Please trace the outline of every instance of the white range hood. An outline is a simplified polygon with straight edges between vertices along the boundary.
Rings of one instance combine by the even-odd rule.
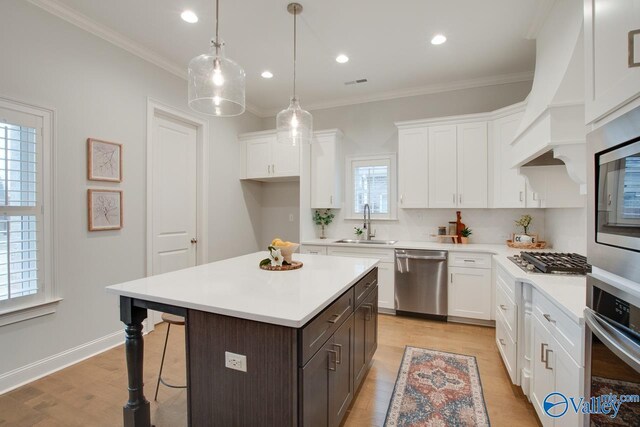
[[[527,106],[515,138],[512,144],[514,161],[512,167],[520,167],[520,173],[526,176],[535,190],[536,184],[534,176],[528,176],[527,171],[532,169],[522,167],[552,150],[554,158],[562,160],[566,166],[568,175],[580,186],[580,194],[586,194],[586,133],[584,109],[584,63],[583,40],[583,12],[581,2],[574,0],[558,0],[551,9],[536,38],[536,68],[532,89],[527,99]]]

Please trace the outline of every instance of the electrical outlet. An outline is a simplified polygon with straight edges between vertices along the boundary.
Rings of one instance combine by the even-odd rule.
[[[225,352],[225,367],[230,369],[239,370],[237,371],[247,372],[247,362],[246,355],[242,355],[229,352]]]
[[[289,222],[294,222],[294,214],[290,213],[292,214],[289,214]]]

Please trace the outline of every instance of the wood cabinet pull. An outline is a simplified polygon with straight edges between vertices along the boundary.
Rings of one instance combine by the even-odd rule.
[[[541,362],[546,363],[545,356],[545,350],[548,345],[544,343],[541,343]]]
[[[337,367],[337,351],[331,350],[327,350],[328,354],[328,370],[332,371],[336,371]],[[332,361],[331,354],[335,355],[334,356],[333,362]],[[333,363],[333,367],[332,368],[332,363]]]
[[[640,36],[640,29],[636,30],[629,31],[628,38],[628,68],[636,67],[640,67],[640,59],[636,60],[635,57],[635,40],[636,36]]]
[[[334,347],[337,347],[338,351],[337,355],[336,364],[341,364],[342,358],[342,345],[340,344],[333,344]]]
[[[545,364],[545,368],[549,370],[553,370],[553,368],[549,366],[549,354],[554,352],[552,351],[554,350],[548,349],[545,351],[545,355],[546,357],[544,362]]]

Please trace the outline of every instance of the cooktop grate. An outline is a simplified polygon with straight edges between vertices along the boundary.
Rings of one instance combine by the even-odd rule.
[[[536,269],[544,273],[562,273],[585,274],[591,272],[591,267],[587,262],[586,257],[575,253],[558,253],[536,252],[521,252],[521,257],[536,267]]]

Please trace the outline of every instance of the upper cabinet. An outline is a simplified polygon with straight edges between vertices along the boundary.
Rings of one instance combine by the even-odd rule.
[[[584,31],[586,71],[585,113],[587,125],[603,118],[620,107],[640,96],[640,0],[585,0],[584,15]]]
[[[332,130],[328,131],[315,132],[310,148],[311,159],[310,164],[311,208],[316,209],[341,208],[342,196],[342,188],[344,164],[342,154],[342,132],[338,130]]]
[[[473,122],[455,125],[429,126],[429,185],[429,206],[433,208],[485,208],[489,205],[487,199],[488,179],[487,172],[488,150],[487,122]]]
[[[511,167],[512,163],[511,155],[511,146],[523,116],[523,107],[519,111],[494,120],[491,124],[491,140],[493,167],[493,200],[492,207],[497,208],[523,208],[527,207],[526,181],[524,177],[519,174],[517,169]]]
[[[239,141],[242,145],[245,160],[244,167],[244,178],[263,181],[290,179],[295,179],[299,178],[300,172],[300,147],[279,143],[277,140],[275,131],[267,131],[263,132],[256,132],[243,134],[239,136]]]
[[[428,128],[411,128],[409,129],[400,129],[398,136],[398,184],[399,206],[402,208],[427,208],[429,203],[428,196],[428,172],[429,168],[428,159]]]

